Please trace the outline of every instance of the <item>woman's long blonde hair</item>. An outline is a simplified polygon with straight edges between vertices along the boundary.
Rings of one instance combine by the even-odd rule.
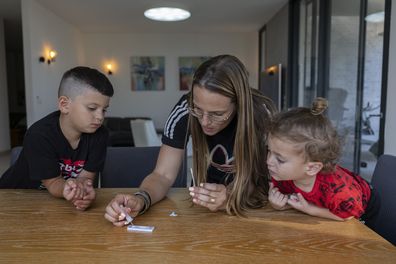
[[[195,85],[230,98],[236,107],[237,125],[233,153],[235,160],[235,170],[232,182],[227,185],[228,198],[226,206],[227,213],[243,216],[245,210],[262,207],[265,203],[268,191],[268,172],[266,164],[267,147],[266,140],[271,118],[275,108],[271,100],[263,95],[257,90],[250,88],[248,81],[248,74],[244,66],[236,57],[229,55],[221,55],[212,58],[200,65],[194,75],[189,101],[189,105],[193,107],[193,90]],[[206,137],[198,120],[190,115],[189,122],[193,145],[193,173],[198,183],[207,181],[207,171],[210,164],[209,152]]]

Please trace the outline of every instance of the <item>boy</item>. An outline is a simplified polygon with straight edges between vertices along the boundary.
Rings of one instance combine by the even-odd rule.
[[[109,101],[114,92],[112,85],[105,75],[94,69],[86,67],[76,67],[64,73],[61,81],[58,93],[58,105],[59,111],[55,111],[32,125],[28,130],[24,139],[23,149],[14,165],[9,168],[0,179],[0,188],[18,188],[47,189],[53,196],[64,198],[72,203],[78,210],[86,210],[94,200],[96,195],[93,187],[93,183],[96,173],[102,169],[105,160],[108,132],[102,125],[105,113],[109,105]]]

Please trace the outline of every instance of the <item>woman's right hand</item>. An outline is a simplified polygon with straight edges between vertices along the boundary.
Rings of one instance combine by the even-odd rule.
[[[113,223],[113,225],[121,227],[126,224],[124,211],[133,217],[137,216],[143,207],[144,203],[143,199],[138,196],[134,195],[122,194],[117,194],[115,198],[113,198],[107,206],[104,218]]]
[[[208,183],[202,183],[197,187],[189,187],[190,195],[192,198],[193,203],[206,207],[210,210],[214,212],[220,210],[226,209],[227,197],[227,191],[226,187],[222,184]]]

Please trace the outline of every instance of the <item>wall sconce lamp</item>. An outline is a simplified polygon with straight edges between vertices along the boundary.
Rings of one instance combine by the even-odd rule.
[[[275,72],[276,74],[278,70],[277,66],[270,66],[272,67],[268,67],[266,70],[267,74],[271,76],[275,74]]]
[[[51,50],[51,51],[48,52],[47,57],[46,59],[44,56],[39,57],[39,62],[43,63],[46,62],[49,64],[52,62],[54,62],[57,54],[56,51]]]
[[[113,74],[112,69],[112,63],[111,65],[110,63],[106,65],[107,71],[108,74],[111,75]]]

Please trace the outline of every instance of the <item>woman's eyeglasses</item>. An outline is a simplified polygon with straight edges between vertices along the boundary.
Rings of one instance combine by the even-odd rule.
[[[231,116],[233,112],[232,110],[230,113],[226,115],[226,113],[220,114],[209,114],[211,113],[206,114],[208,120],[212,123],[222,123],[228,120]],[[205,113],[202,111],[195,108],[188,107],[188,110],[191,115],[199,119],[200,120],[204,117]]]

